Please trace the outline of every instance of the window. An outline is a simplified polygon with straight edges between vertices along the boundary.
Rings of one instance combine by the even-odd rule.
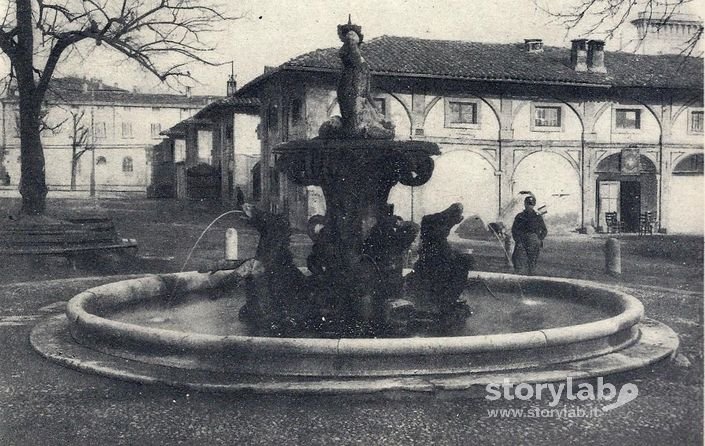
[[[382,98],[375,98],[374,101],[374,106],[378,113],[385,117],[387,116],[387,112],[386,99]]]
[[[122,122],[122,137],[125,138],[131,138],[133,137],[132,124],[131,122]]]
[[[615,114],[615,125],[616,129],[641,129],[641,124],[640,120],[641,110],[637,109],[616,109]]]
[[[174,142],[174,162],[176,163],[180,162],[184,162],[186,158],[186,141],[182,139],[175,139]]]
[[[106,123],[104,122],[95,122],[94,125],[94,137],[97,138],[106,138]]]
[[[557,106],[534,106],[534,126],[539,127],[560,128],[562,124],[561,107]]]
[[[452,124],[477,124],[477,103],[461,102],[448,101],[447,119],[447,123]]]
[[[133,161],[131,157],[124,157],[122,163],[122,171],[125,173],[132,173],[133,171]]]
[[[303,117],[303,105],[301,99],[296,98],[292,100],[291,105],[291,123],[294,125],[300,123]]]
[[[700,111],[691,111],[690,118],[689,129],[691,133],[698,133],[703,134],[703,110]]]
[[[96,165],[106,165],[107,163],[107,161],[105,157],[103,156],[98,156],[96,159]]]
[[[161,124],[159,123],[152,123],[151,125],[151,129],[150,133],[152,138],[159,138],[160,136],[161,128]]]

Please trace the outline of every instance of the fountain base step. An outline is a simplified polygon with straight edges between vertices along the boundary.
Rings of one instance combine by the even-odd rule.
[[[70,333],[68,320],[64,314],[44,320],[33,329],[30,336],[31,345],[41,355],[66,367],[115,379],[146,384],[159,384],[200,391],[262,393],[303,394],[367,394],[394,397],[407,394],[472,397],[482,397],[486,395],[486,384],[501,384],[506,381],[518,383],[559,382],[567,379],[582,380],[634,370],[673,356],[677,350],[679,342],[677,334],[667,326],[657,321],[646,318],[638,324],[639,335],[638,341],[623,349],[599,356],[541,367],[478,373],[445,375],[364,377],[281,377],[242,375],[163,366],[125,359],[96,351],[75,342]]]

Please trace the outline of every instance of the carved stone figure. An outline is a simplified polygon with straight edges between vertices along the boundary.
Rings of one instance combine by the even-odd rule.
[[[414,272],[407,277],[407,288],[419,310],[430,313],[434,317],[438,317],[441,321],[450,322],[463,320],[470,315],[469,309],[465,303],[458,300],[467,282],[467,274],[474,264],[474,260],[471,255],[457,252],[452,249],[447,240],[453,226],[461,222],[463,208],[460,203],[455,203],[445,210],[441,212],[424,216],[421,223],[421,243],[419,251],[419,259],[414,266]]]
[[[404,282],[402,272],[404,265],[404,255],[418,234],[419,228],[417,224],[405,221],[390,212],[390,215],[381,218],[371,230],[369,235],[363,244],[363,259],[370,268],[365,272],[369,277],[362,277],[372,288],[372,296],[371,300],[374,314],[381,318],[385,318],[385,303],[391,300],[396,300],[402,297],[403,286]],[[383,323],[387,321],[376,321]]]
[[[240,311],[241,318],[255,323],[262,328],[272,332],[282,333],[289,329],[305,325],[310,317],[308,285],[306,278],[295,265],[289,247],[290,230],[288,221],[282,216],[261,211],[250,205],[245,205],[245,210],[250,222],[259,232],[260,236],[255,258],[244,263],[231,274],[236,282],[245,281],[247,301]]]
[[[394,139],[394,125],[381,116],[376,109],[370,92],[371,88],[371,75],[369,66],[362,55],[360,48],[363,37],[360,27],[350,23],[338,26],[338,34],[343,44],[339,52],[343,67],[337,93],[342,119],[335,117],[322,125],[319,131],[319,136],[326,138]]]

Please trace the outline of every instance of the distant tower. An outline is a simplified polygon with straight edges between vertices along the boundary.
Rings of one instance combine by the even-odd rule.
[[[639,13],[638,17],[630,22],[637,28],[639,40],[636,52],[640,54],[679,54],[691,45],[703,26],[701,19],[697,15],[686,13],[672,13],[672,6],[664,10]],[[702,38],[695,42],[695,47],[691,54],[699,57],[702,53]]]

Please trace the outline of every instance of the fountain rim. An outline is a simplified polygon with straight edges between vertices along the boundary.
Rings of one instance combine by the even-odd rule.
[[[125,339],[144,345],[158,345],[168,348],[189,348],[201,351],[221,351],[226,347],[267,353],[352,355],[359,354],[390,355],[457,354],[548,347],[590,341],[616,334],[637,325],[644,316],[644,307],[636,298],[617,289],[590,281],[539,276],[520,276],[500,273],[470,272],[467,279],[519,280],[523,282],[549,282],[608,292],[621,309],[620,313],[608,318],[582,324],[522,332],[467,336],[389,338],[292,338],[234,335],[215,335],[155,328],[112,320],[92,313],[86,308],[100,303],[100,299],[118,299],[124,303],[165,294],[170,282],[178,283],[178,292],[203,291],[216,288],[226,273],[203,273],[189,272],[148,276],[115,282],[86,290],[69,301],[66,312],[74,339],[83,338],[87,332],[91,338],[97,334],[113,338]]]
[[[423,140],[376,139],[354,138],[327,138],[315,137],[317,138],[295,140],[284,142],[277,145],[271,151],[276,154],[284,154],[301,151],[305,152],[312,150],[337,151],[344,149],[357,150],[376,151],[387,149],[424,152],[428,155],[440,155],[440,149],[437,143]]]

